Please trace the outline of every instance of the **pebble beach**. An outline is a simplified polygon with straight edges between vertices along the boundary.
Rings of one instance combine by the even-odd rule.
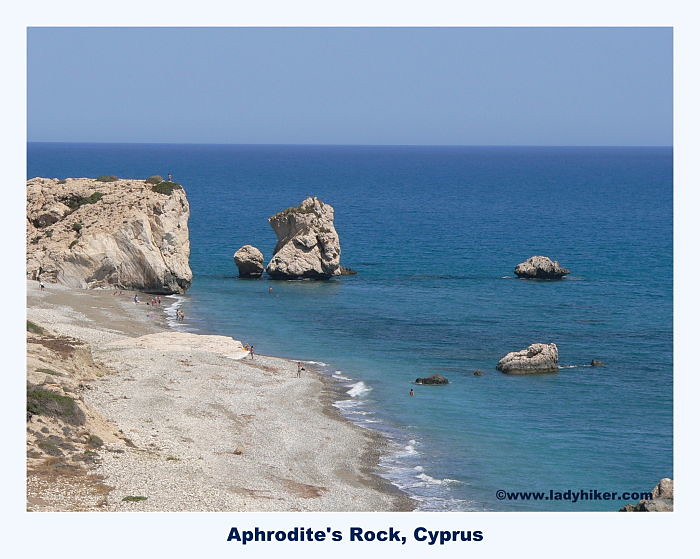
[[[76,510],[135,511],[386,511],[411,510],[414,502],[373,472],[386,443],[381,436],[345,421],[331,404],[339,396],[333,382],[306,366],[299,378],[295,361],[257,354],[253,357],[233,338],[169,331],[162,308],[146,305],[147,295],[137,305],[128,293],[118,297],[108,290],[75,290],[52,284],[41,291],[38,282],[28,282],[28,318],[56,335],[80,340],[89,345],[93,358],[110,372],[87,383],[81,397],[86,405],[104,418],[114,431],[112,443],[106,439],[88,473],[109,488],[97,504],[83,503]],[[55,485],[51,500],[34,499],[36,510],[62,510],[60,490]],[[40,484],[33,484],[30,470],[29,491],[41,492]]]

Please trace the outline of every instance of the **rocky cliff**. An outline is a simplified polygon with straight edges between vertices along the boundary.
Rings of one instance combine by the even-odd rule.
[[[334,227],[334,208],[315,197],[308,197],[297,206],[288,208],[274,215],[268,219],[279,240],[267,269],[268,274],[274,279],[298,279],[302,278],[323,279],[341,275],[340,258],[340,244],[338,235]]]
[[[100,179],[79,178],[66,180],[35,178],[27,182],[27,277],[60,283],[72,287],[87,288],[112,286],[164,294],[184,292],[191,285],[192,273],[189,266],[189,239],[188,228],[189,206],[184,190],[175,183],[104,177]]]

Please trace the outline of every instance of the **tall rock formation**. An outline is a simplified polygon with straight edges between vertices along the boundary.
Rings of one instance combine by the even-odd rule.
[[[519,278],[534,279],[561,279],[563,276],[571,273],[571,271],[561,267],[558,261],[553,261],[549,258],[544,256],[534,256],[519,264],[515,267],[514,272]]]
[[[275,279],[299,279],[303,278],[324,279],[341,275],[339,238],[333,224],[334,210],[332,206],[324,203],[315,197],[308,197],[297,206],[288,208],[274,215],[268,219],[278,239],[273,256],[267,268],[268,274]]]
[[[60,180],[35,177],[27,182],[27,277],[57,282],[70,287],[85,288],[115,286],[159,294],[182,293],[191,285],[192,275],[188,260],[190,251],[188,229],[189,205],[184,191],[180,185],[166,181],[156,184],[140,180],[105,177],[101,180],[85,178]]]
[[[496,368],[504,373],[517,374],[546,373],[558,371],[558,349],[555,343],[546,344],[537,343],[531,345],[526,349],[506,354],[498,363]]]

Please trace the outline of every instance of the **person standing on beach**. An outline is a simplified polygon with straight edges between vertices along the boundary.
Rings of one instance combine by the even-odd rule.
[[[251,360],[255,359],[254,358],[254,347],[252,344],[249,351]]]
[[[135,303],[139,303],[139,301],[138,294],[135,294],[133,298],[133,302]]]
[[[305,370],[301,362],[297,362],[297,378],[300,378],[301,376],[301,372]]]

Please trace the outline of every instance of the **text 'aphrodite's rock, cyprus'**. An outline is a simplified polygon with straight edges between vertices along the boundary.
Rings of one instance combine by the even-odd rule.
[[[58,282],[70,287],[85,288],[114,286],[163,294],[184,292],[191,284],[192,274],[189,264],[189,237],[188,230],[189,204],[181,186],[171,182],[150,183],[143,180],[118,180],[107,177],[103,180],[84,178],[63,180],[39,178],[30,179],[27,184],[27,277]]]
[[[558,261],[553,261],[549,258],[544,256],[534,256],[519,264],[515,267],[514,272],[519,278],[536,279],[561,279],[564,275],[571,274],[570,270],[561,267]]]
[[[558,349],[555,343],[546,344],[537,343],[531,345],[526,349],[506,354],[498,363],[496,368],[504,373],[517,374],[526,374],[555,372],[559,369],[558,362]]]
[[[315,197],[307,197],[300,205],[288,208],[274,215],[268,219],[279,240],[267,269],[268,274],[274,279],[298,279],[302,278],[323,279],[341,275],[339,238],[333,224],[334,210],[332,206],[324,203]]]

